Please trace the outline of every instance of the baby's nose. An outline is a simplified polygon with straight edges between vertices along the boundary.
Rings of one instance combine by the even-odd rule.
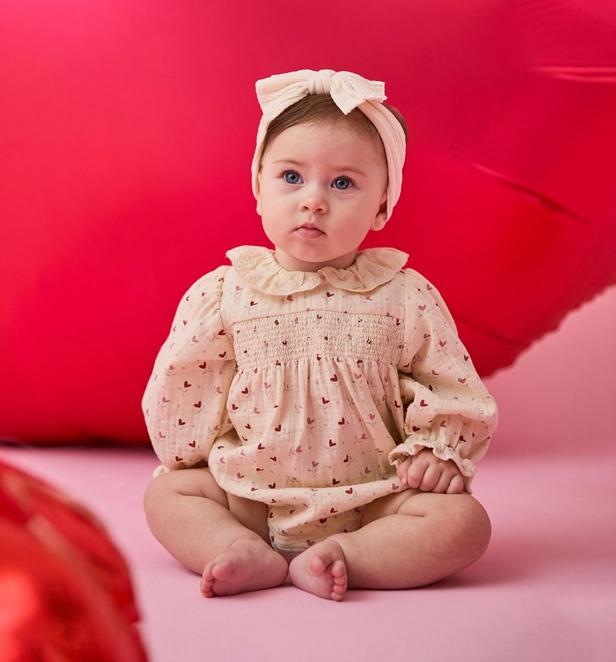
[[[312,189],[314,190],[308,192],[302,201],[302,209],[310,211],[318,211],[323,212],[327,211],[327,203],[325,195],[319,190]]]

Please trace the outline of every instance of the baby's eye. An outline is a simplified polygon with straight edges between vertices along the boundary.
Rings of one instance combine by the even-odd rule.
[[[298,176],[298,173],[292,170],[287,170],[282,173],[283,180],[287,183],[294,184],[298,182],[295,180],[289,181],[286,177],[287,174],[290,174],[294,176]]]
[[[342,176],[337,178],[333,181],[337,182],[340,181],[344,181],[348,182],[350,186],[353,186],[353,182],[349,178],[345,176]],[[346,190],[350,187],[348,186],[346,186],[342,189],[338,189],[341,190]]]

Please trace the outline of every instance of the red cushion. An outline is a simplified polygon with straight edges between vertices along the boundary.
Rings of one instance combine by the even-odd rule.
[[[168,331],[179,298],[198,277],[225,262],[224,251],[239,244],[267,244],[251,193],[250,168],[260,113],[254,90],[255,79],[298,68],[349,70],[386,83],[387,100],[406,114],[410,135],[401,199],[383,232],[369,234],[364,246],[394,246],[410,253],[409,264],[435,283],[447,302],[481,376],[508,365],[535,340],[558,327],[566,313],[616,281],[616,224],[613,217],[613,174],[616,169],[616,87],[608,71],[616,66],[616,5],[595,0],[550,3],[550,12],[538,10],[534,3],[414,3],[386,0],[375,13],[367,1],[351,10],[320,0],[303,7],[246,2],[220,5],[183,0],[152,5],[132,0],[112,0],[102,4],[11,0],[0,5],[2,36],[0,124],[4,127],[0,173],[2,209],[0,279],[1,437],[36,443],[55,442],[148,443],[140,403],[153,360]],[[313,24],[319,11],[329,19]]]
[[[135,623],[139,619],[127,564],[122,555],[109,538],[104,528],[89,511],[46,483],[0,460],[0,602],[3,606],[0,622],[0,649],[4,659],[19,660],[49,659],[106,661],[111,660],[141,661],[147,658]]]

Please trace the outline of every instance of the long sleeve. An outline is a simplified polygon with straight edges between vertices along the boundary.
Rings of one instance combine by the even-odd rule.
[[[465,491],[472,494],[470,487],[477,463],[486,453],[498,421],[497,404],[477,374],[469,354],[459,337],[454,320],[439,292],[426,278],[413,269],[405,269],[405,340],[398,369],[404,416],[403,428],[405,439],[389,453],[388,460],[396,466],[408,456],[416,454],[424,448],[430,448],[437,458],[454,461],[463,476]]]
[[[233,428],[227,413],[227,398],[236,369],[233,345],[225,333],[220,313],[223,279],[227,265],[223,265],[199,278],[185,293],[177,308],[169,335],[159,351],[141,403],[150,440],[161,464],[154,472],[154,476],[167,471],[205,464],[211,447],[216,438]]]

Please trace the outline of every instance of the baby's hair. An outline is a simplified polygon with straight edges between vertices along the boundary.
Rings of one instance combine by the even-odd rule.
[[[268,145],[274,138],[285,130],[295,125],[302,124],[331,124],[342,122],[375,140],[382,146],[382,140],[375,126],[361,110],[354,108],[347,116],[340,110],[328,93],[308,95],[287,108],[269,123],[263,143],[262,154],[265,154]],[[405,142],[408,142],[407,124],[401,112],[393,106],[383,102],[384,106],[393,114],[400,123],[403,129],[405,137]]]

